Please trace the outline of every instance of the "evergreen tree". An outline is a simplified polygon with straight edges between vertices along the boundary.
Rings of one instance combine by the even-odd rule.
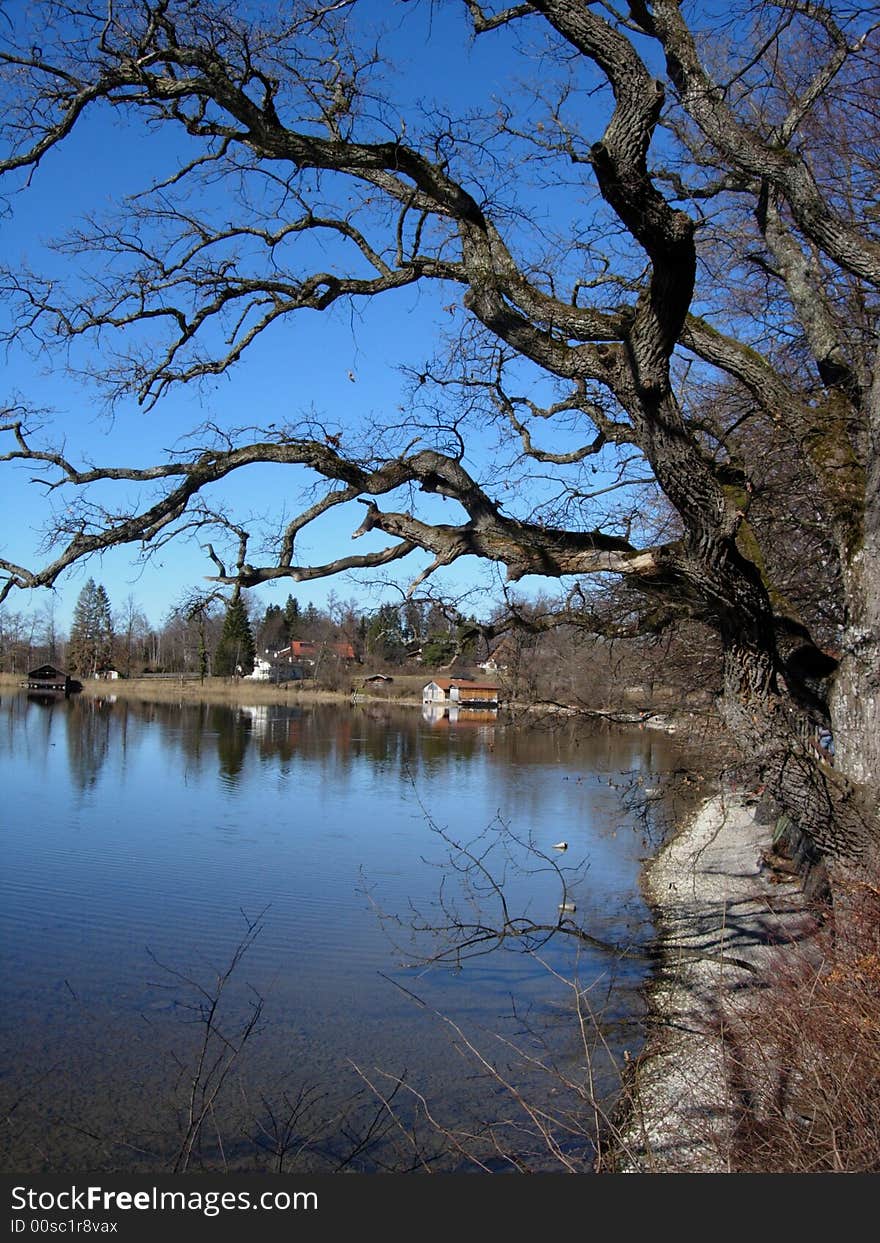
[[[314,604],[310,602],[306,609],[302,619],[303,623],[303,629],[305,637],[312,638],[315,627],[320,618],[319,612]]]
[[[428,637],[421,650],[423,663],[428,667],[445,666],[452,662],[459,653],[457,640],[451,635],[435,632]]]
[[[248,675],[253,671],[256,652],[254,639],[250,623],[244,603],[240,595],[236,595],[228,606],[219,642],[215,651],[213,671],[216,676]]]
[[[69,644],[69,656],[71,669],[85,676],[92,676],[112,663],[113,639],[113,628],[110,601],[104,586],[90,578],[80,593],[74,611]]]
[[[291,595],[289,595],[284,608],[283,614],[286,630],[287,641],[302,637],[300,633],[300,609],[297,600]]]
[[[424,633],[424,606],[416,600],[408,600],[404,606],[401,627],[404,638],[408,641],[418,641]]]
[[[260,649],[277,650],[284,648],[288,642],[288,628],[285,618],[285,611],[279,605],[271,604],[266,607],[265,614],[258,628],[258,639]]]
[[[96,671],[110,667],[113,663],[114,632],[111,605],[106,590],[102,584],[97,584],[95,599],[96,622],[95,627]]]
[[[370,621],[367,632],[367,648],[371,657],[393,664],[399,664],[404,658],[404,637],[401,625],[400,609],[395,604],[382,604]]]

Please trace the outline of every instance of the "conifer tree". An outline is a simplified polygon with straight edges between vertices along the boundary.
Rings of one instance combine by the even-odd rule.
[[[278,650],[286,646],[288,639],[288,628],[285,618],[285,612],[279,605],[270,604],[267,608],[258,629],[259,648],[269,650]]]
[[[288,596],[283,612],[284,620],[287,631],[287,642],[300,637],[300,611],[298,601],[291,595]]]
[[[253,671],[256,652],[254,639],[249,619],[241,596],[237,594],[228,606],[219,642],[215,652],[213,671],[216,676],[248,675]]]
[[[401,5],[400,32],[378,32],[376,4],[221,5],[211,0],[148,0],[104,6],[55,1],[3,7],[0,73],[4,207],[25,224],[32,182],[56,190],[59,239],[40,272],[6,259],[4,341],[53,351],[72,340],[114,405],[173,403],[184,386],[260,366],[261,347],[324,317],[315,376],[342,368],[335,318],[356,306],[380,322],[405,290],[428,311],[413,334],[388,318],[384,334],[408,383],[395,399],[407,415],[386,428],[352,407],[332,430],[312,411],[291,419],[285,395],[259,427],[192,426],[185,453],[101,466],[22,402],[2,411],[0,463],[34,463],[33,483],[64,499],[49,516],[49,558],[30,567],[0,556],[0,601],[13,590],[52,586],[68,567],[117,545],[151,548],[214,524],[240,540],[234,567],[205,545],[211,576],[234,592],[285,579],[299,582],[408,562],[412,587],[470,557],[491,561],[508,582],[558,581],[561,598],[541,627],[574,623],[605,641],[650,638],[671,627],[697,625],[721,652],[717,704],[727,730],[776,802],[820,851],[849,860],[876,857],[880,844],[880,731],[876,728],[880,632],[880,455],[878,445],[877,27],[870,3],[735,4],[728,20],[713,22],[709,6],[661,0],[599,5],[575,0],[473,0],[443,6],[443,32],[431,20],[439,5]],[[59,146],[77,160],[82,127],[103,107],[123,116],[131,136],[163,129],[150,177],[110,212],[114,161],[96,165],[86,202],[64,194]],[[259,565],[244,559],[252,531],[204,506],[215,483],[264,465],[287,470],[300,501],[282,483]],[[302,564],[303,532],[358,500],[360,550]],[[503,109],[478,79],[462,99],[457,47],[491,59]],[[424,45],[425,107],[414,106],[411,82],[375,68]],[[834,766],[813,745],[829,727],[836,737]],[[622,601],[606,599],[609,580],[624,584]],[[303,609],[302,637],[322,623]]]
[[[103,585],[90,578],[81,591],[74,610],[69,647],[71,669],[85,676],[92,676],[112,663],[113,635],[112,613],[108,595]]]

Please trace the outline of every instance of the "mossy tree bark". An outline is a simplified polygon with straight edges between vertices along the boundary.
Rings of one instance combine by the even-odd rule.
[[[415,583],[468,555],[504,564],[509,580],[619,575],[647,605],[644,615],[695,618],[719,635],[724,649],[722,712],[740,747],[760,765],[777,796],[825,851],[860,859],[878,843],[878,427],[876,288],[880,285],[880,238],[868,209],[878,147],[871,108],[852,111],[853,100],[877,97],[877,34],[864,17],[812,2],[762,7],[733,50],[690,28],[678,0],[632,0],[624,14],[572,0],[539,0],[499,9],[469,0],[460,9],[481,39],[516,28],[545,40],[546,63],[566,66],[539,126],[510,104],[441,129],[383,99],[353,5],[295,9],[271,31],[202,1],[153,0],[99,15],[56,3],[38,37],[15,22],[0,55],[11,99],[2,174],[27,178],[101,104],[184,135],[189,155],[130,207],[126,221],[75,230],[65,253],[113,260],[86,291],[16,269],[6,273],[15,319],[11,335],[49,342],[157,330],[154,348],[125,351],[107,378],[114,393],[152,407],[177,387],[236,367],[262,332],[305,311],[319,313],[416,286],[456,292],[468,323],[450,360],[417,376],[447,401],[443,416],[358,442],[313,420],[207,434],[197,450],[147,468],[77,466],[62,449],[37,442],[27,412],[9,407],[7,461],[37,462],[50,489],[143,485],[149,497],[139,509],[70,505],[56,527],[57,556],[35,570],[5,559],[1,599],[14,587],[50,586],[73,563],[118,544],[164,545],[176,532],[219,530],[232,539],[232,559],[207,546],[217,581],[238,591],[278,579],[305,581],[351,569],[380,569],[426,549],[435,559]],[[820,635],[768,568],[776,555],[750,520],[757,491],[774,487],[763,453],[795,459],[807,482],[801,503],[822,529],[839,632]],[[228,475],[265,462],[307,467],[330,486],[281,527],[268,562],[249,561],[250,531],[205,500]],[[523,502],[512,514],[502,471],[465,469],[469,413],[503,424],[520,461],[563,478],[555,519]],[[664,539],[641,539],[637,502],[625,524],[599,517],[583,471],[607,450],[615,454],[622,484],[632,454],[676,516]],[[334,508],[359,500],[367,511],[354,535],[382,532],[392,541],[379,550],[303,565],[294,553],[300,532]],[[505,179],[524,179],[532,161],[559,204],[569,182],[578,207],[594,196],[568,238],[547,246],[525,211],[505,208]],[[423,493],[457,501],[461,522],[419,515]],[[552,401],[521,395],[521,363],[541,374]],[[813,746],[819,728],[833,725],[839,760],[833,768]],[[319,237],[327,265],[311,271],[295,242]],[[776,508],[769,544],[800,527],[801,517]],[[228,187],[239,218],[217,220],[216,186]],[[559,421],[566,440],[538,442]]]

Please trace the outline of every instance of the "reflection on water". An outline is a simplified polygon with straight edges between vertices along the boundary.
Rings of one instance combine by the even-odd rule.
[[[0,704],[0,771],[4,862],[0,1042],[4,1108],[13,1110],[4,1142],[6,1170],[171,1169],[187,1146],[186,1091],[204,1034],[204,1006],[244,938],[253,940],[223,988],[218,1024],[207,1045],[219,1068],[247,1031],[187,1160],[247,1169],[294,1168],[371,1170],[403,1159],[376,1121],[377,1099],[403,1077],[447,1124],[478,1128],[511,1111],[496,1082],[461,1055],[464,1034],[537,1095],[551,1090],[533,1065],[539,1049],[575,1079],[584,1060],[571,995],[559,978],[577,977],[604,1018],[614,1051],[634,1047],[644,965],[556,935],[542,936],[540,958],[522,952],[526,938],[509,935],[488,955],[492,938],[478,938],[456,972],[425,965],[447,957],[451,936],[510,916],[553,928],[563,895],[592,936],[637,946],[648,933],[638,888],[638,861],[650,844],[620,806],[621,772],[645,776],[670,766],[670,740],[648,734],[516,726],[483,712],[433,719],[382,705],[290,707],[151,703],[80,698],[43,703],[12,695]],[[416,1097],[398,1085],[394,1108],[436,1161],[437,1134],[419,1120]],[[551,849],[562,837],[570,844],[563,858]]]
[[[499,708],[461,708],[458,703],[444,703],[424,702],[422,708],[422,718],[429,724],[440,726],[447,724],[456,724],[461,720],[462,724],[471,725],[482,723],[494,724],[499,719]]]

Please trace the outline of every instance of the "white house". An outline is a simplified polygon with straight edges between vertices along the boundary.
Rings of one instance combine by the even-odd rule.
[[[254,662],[254,667],[252,672],[245,676],[244,680],[265,681],[269,681],[273,664],[268,659],[261,657],[257,657]]]

